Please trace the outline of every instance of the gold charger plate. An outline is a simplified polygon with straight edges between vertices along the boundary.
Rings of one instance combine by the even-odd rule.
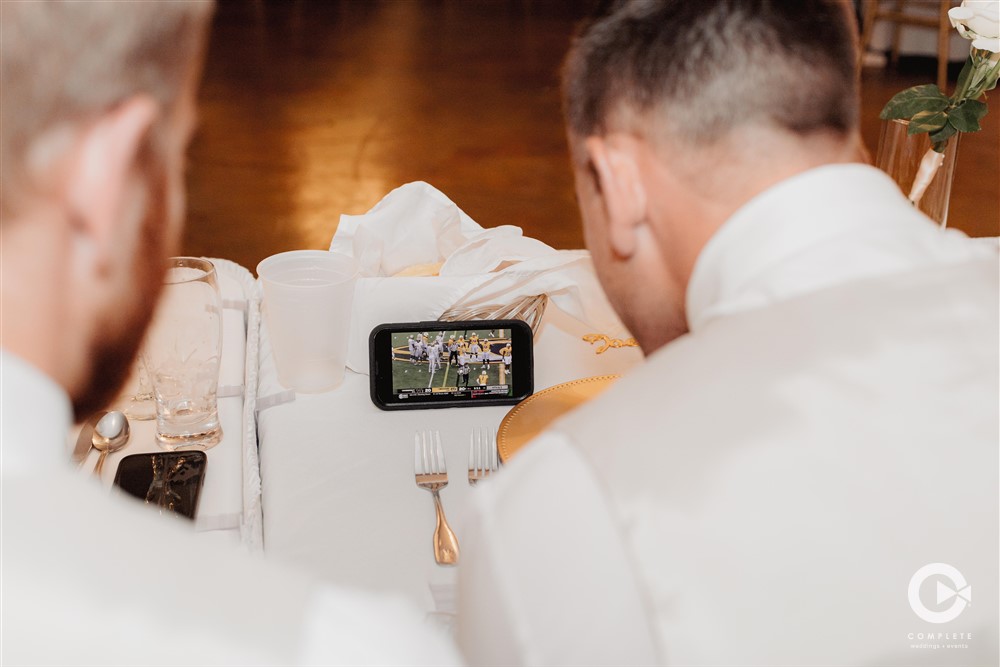
[[[498,453],[501,460],[506,463],[529,441],[539,434],[558,418],[571,410],[601,394],[621,376],[617,375],[605,375],[580,379],[554,386],[534,394],[518,404],[505,416],[498,429],[497,438]]]

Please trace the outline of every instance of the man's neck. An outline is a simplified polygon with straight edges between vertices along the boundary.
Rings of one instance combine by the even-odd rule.
[[[856,132],[847,137],[830,133],[817,133],[805,137],[770,128],[748,127],[735,132],[708,148],[691,151],[688,156],[676,162],[681,166],[674,171],[680,190],[685,192],[686,202],[683,212],[670,221],[670,228],[676,230],[664,246],[671,257],[670,268],[682,294],[686,294],[691,275],[698,257],[709,240],[728,219],[747,203],[763,192],[792,177],[823,165],[864,162],[863,146]]]

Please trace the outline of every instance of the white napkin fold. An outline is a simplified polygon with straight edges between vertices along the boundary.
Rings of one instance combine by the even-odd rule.
[[[393,190],[365,215],[353,216],[343,215],[329,249],[356,257],[361,270],[355,294],[347,366],[355,372],[368,373],[368,336],[375,326],[385,323],[435,320],[449,308],[509,303],[521,297],[547,294],[551,304],[598,332],[623,339],[630,336],[607,300],[597,280],[589,253],[583,250],[559,251],[537,240],[523,236],[521,228],[507,225],[485,230],[442,193],[425,182],[413,182]],[[442,263],[437,277],[391,277],[412,265]]]
[[[483,229],[440,192],[425,182],[414,182],[402,186],[392,191],[366,213],[358,216],[342,215],[329,250],[353,256],[358,260],[361,275],[367,277],[391,276],[412,265],[442,261]]]

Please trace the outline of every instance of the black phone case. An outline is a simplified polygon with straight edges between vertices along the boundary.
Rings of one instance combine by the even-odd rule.
[[[522,327],[528,328],[529,339],[533,344],[533,335],[527,324],[520,320],[467,320],[460,322],[429,321],[405,323],[388,323],[376,326],[369,335],[369,371],[371,400],[375,406],[385,411],[449,408],[458,407],[476,407],[506,405],[515,405],[531,395],[534,389],[533,374],[533,346],[529,345],[524,352],[520,352],[518,358],[518,367],[527,369],[528,380],[526,390],[522,395],[507,398],[485,399],[476,401],[464,400],[444,400],[431,402],[393,403],[385,403],[378,396],[377,378],[376,337],[381,331],[395,329],[408,329],[413,330],[432,329],[439,330],[442,325],[459,327],[463,322],[481,326],[487,323],[503,328]]]
[[[150,505],[191,519],[195,518],[207,464],[207,455],[200,451],[177,451],[140,454],[125,456],[119,463],[113,483],[127,493]]]

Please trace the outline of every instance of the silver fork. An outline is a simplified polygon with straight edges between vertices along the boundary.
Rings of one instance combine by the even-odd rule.
[[[459,546],[457,538],[447,522],[439,494],[440,490],[448,484],[447,470],[439,430],[419,432],[415,434],[415,456],[414,461],[416,482],[417,486],[432,492],[436,511],[436,526],[433,539],[435,562],[440,565],[456,565],[459,558]]]
[[[468,478],[469,484],[473,486],[499,469],[499,463],[497,449],[496,432],[485,428],[475,428],[470,435]]]

